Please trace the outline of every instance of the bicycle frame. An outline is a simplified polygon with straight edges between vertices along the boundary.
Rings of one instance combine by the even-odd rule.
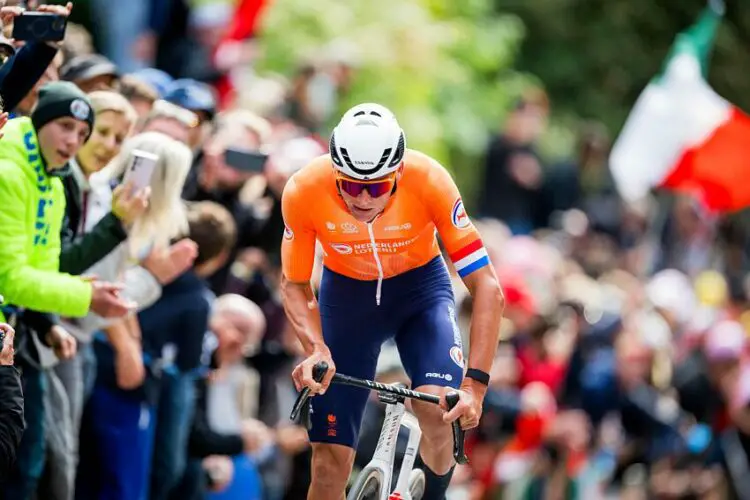
[[[388,500],[395,495],[400,495],[396,498],[402,500],[412,500],[409,491],[409,477],[414,464],[421,437],[421,430],[415,416],[406,412],[405,405],[401,402],[387,405],[386,414],[380,436],[373,457],[367,466],[381,471],[384,479],[379,500]],[[409,430],[407,447],[403,457],[397,484],[393,492],[389,494],[392,478],[395,459],[397,438],[402,425]]]

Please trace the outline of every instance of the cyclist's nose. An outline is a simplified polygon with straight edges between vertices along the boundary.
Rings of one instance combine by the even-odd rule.
[[[367,189],[363,189],[356,198],[358,202],[361,202],[368,203],[373,199],[370,195],[368,190]]]

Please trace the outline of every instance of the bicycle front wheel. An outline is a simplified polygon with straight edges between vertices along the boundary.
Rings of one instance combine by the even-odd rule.
[[[348,495],[346,500],[379,500],[381,495],[384,479],[383,475],[381,470],[375,468],[365,467],[359,474]]]

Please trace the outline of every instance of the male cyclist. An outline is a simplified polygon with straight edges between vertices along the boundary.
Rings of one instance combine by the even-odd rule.
[[[343,498],[368,394],[365,390],[339,385],[328,386],[336,368],[350,376],[373,379],[382,341],[395,338],[403,364],[416,390],[443,396],[452,388],[461,388],[459,405],[445,415],[438,406],[414,401],[413,408],[422,429],[421,456],[427,481],[424,499],[443,499],[455,464],[452,455],[452,433],[449,423],[459,418],[464,429],[477,426],[498,340],[504,297],[479,235],[466,214],[459,192],[448,172],[431,157],[405,148],[405,135],[391,111],[376,104],[361,104],[347,111],[332,134],[328,154],[315,159],[291,178],[282,195],[282,210],[286,227],[282,244],[282,291],[286,310],[308,357],[292,371],[296,388],[310,387],[314,395],[310,438],[313,444],[312,482],[307,499],[326,500]],[[451,281],[436,239],[436,228],[456,269],[473,296],[470,350],[466,375]],[[317,303],[310,285],[317,238],[323,248],[324,268]],[[323,360],[331,367],[321,385],[312,380],[312,366]]]

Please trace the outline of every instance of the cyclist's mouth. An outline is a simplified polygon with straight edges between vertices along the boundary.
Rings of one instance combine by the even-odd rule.
[[[356,205],[352,205],[351,207],[352,211],[356,214],[366,215],[370,213],[373,209],[371,208],[363,208]]]

